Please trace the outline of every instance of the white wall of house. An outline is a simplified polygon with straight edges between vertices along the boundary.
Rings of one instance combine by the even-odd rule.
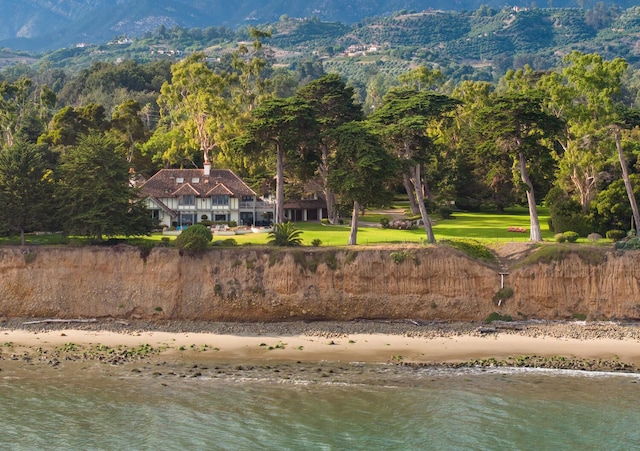
[[[251,201],[230,197],[227,205],[215,205],[211,198],[195,198],[192,205],[185,205],[177,198],[162,198],[158,199],[168,208],[177,213],[178,217],[172,217],[167,211],[163,209],[151,198],[146,199],[146,205],[159,220],[160,224],[165,227],[169,227],[176,223],[180,226],[187,226],[201,221],[204,214],[211,221],[234,221],[239,225],[248,225],[265,219],[264,212],[270,212],[273,218],[273,206],[261,201]]]

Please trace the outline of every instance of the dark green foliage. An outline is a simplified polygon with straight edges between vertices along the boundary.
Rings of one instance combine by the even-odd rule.
[[[623,179],[616,179],[605,189],[599,191],[595,201],[592,204],[592,208],[597,227],[597,231],[603,232],[611,228],[626,230],[631,222],[632,212],[624,184]],[[633,188],[634,194],[636,199],[640,199],[640,174],[632,173],[629,177]]]
[[[153,227],[151,216],[137,195],[137,191],[129,184],[129,168],[124,154],[112,140],[99,133],[94,132],[81,138],[77,146],[71,147],[62,155],[60,169],[61,176],[57,191],[62,206],[60,216],[64,219],[63,226],[67,234],[85,236],[98,240],[119,235],[128,236],[138,236],[148,234]]]
[[[52,201],[52,195],[53,181],[44,160],[42,150],[32,144],[18,143],[6,149],[0,150],[0,229],[6,230],[11,233],[19,233],[21,237],[21,245],[25,244],[25,232],[41,229],[47,225],[46,220],[53,212],[55,205]]]
[[[577,232],[581,236],[585,236],[592,231],[594,227],[590,216],[584,212],[579,202],[568,196],[560,187],[554,187],[549,192],[545,198],[545,202],[549,207],[549,225],[551,230],[557,233],[561,233],[569,230]]]
[[[453,211],[448,207],[440,207],[438,211],[441,218],[444,219],[451,219],[452,217]]]
[[[343,205],[352,206],[355,200],[362,209],[380,205],[382,202],[390,200],[391,193],[387,188],[387,182],[394,173],[397,167],[396,160],[388,153],[384,149],[381,142],[368,125],[361,122],[350,122],[339,127],[333,131],[332,136],[337,150],[332,159],[331,164],[332,170],[329,175],[329,185],[334,189],[339,200]]]
[[[146,241],[138,245],[139,251],[140,249],[140,256],[146,264],[149,255],[150,255],[155,243]]]
[[[269,244],[277,246],[290,247],[302,246],[302,239],[301,237],[302,231],[297,228],[294,223],[288,222],[284,223],[275,224],[273,230],[269,234]]]
[[[564,232],[564,235],[567,241],[567,242],[572,243],[576,242],[579,236],[578,233],[571,231],[568,231]]]
[[[493,312],[485,319],[485,323],[489,324],[495,321],[505,321],[509,322],[512,321],[512,317],[509,315],[503,315],[497,312]]]
[[[311,244],[315,247],[318,247],[322,245],[322,241],[321,240],[316,238],[316,239],[313,240]]]
[[[188,227],[175,239],[175,244],[178,248],[191,255],[199,254],[205,251],[212,238],[211,230],[201,224],[195,224]]]
[[[622,230],[613,229],[615,230],[608,230],[606,233],[606,238],[616,241],[620,240],[626,236],[625,232]]]
[[[620,241],[616,243],[615,244],[615,249],[622,250],[639,250],[640,248],[640,238],[636,237],[634,237],[624,241]]]

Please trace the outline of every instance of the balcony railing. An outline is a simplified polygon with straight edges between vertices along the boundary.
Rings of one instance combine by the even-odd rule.
[[[269,202],[262,201],[258,201],[242,202],[243,201],[239,202],[239,208],[244,209],[252,209],[254,208],[259,209],[265,209],[274,208],[274,204]]]

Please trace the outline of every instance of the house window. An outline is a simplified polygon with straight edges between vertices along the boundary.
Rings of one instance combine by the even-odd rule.
[[[229,204],[229,196],[227,195],[215,195],[211,197],[212,205],[215,206],[228,206]]]
[[[193,195],[184,195],[179,198],[179,205],[182,206],[194,206],[195,204],[195,196]]]
[[[241,212],[240,215],[240,224],[245,226],[254,224],[253,213],[249,212]]]
[[[158,209],[152,209],[151,211],[151,215],[152,219],[159,220],[160,220],[160,210]]]
[[[196,216],[195,214],[187,213],[181,213],[179,219],[179,225],[181,228],[185,228],[192,225],[196,223]]]
[[[201,180],[197,177],[193,177],[192,179],[192,183],[199,183],[200,181]]]
[[[184,182],[184,178],[180,177],[177,177],[176,179],[176,183],[179,184],[183,183]]]
[[[254,197],[252,196],[242,196],[241,201],[244,202],[252,202],[254,199]]]

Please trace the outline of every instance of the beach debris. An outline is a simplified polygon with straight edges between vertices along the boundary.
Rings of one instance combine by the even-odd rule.
[[[92,323],[97,322],[97,319],[94,318],[90,319],[48,319],[29,321],[21,323],[24,325],[45,324],[54,323]]]

